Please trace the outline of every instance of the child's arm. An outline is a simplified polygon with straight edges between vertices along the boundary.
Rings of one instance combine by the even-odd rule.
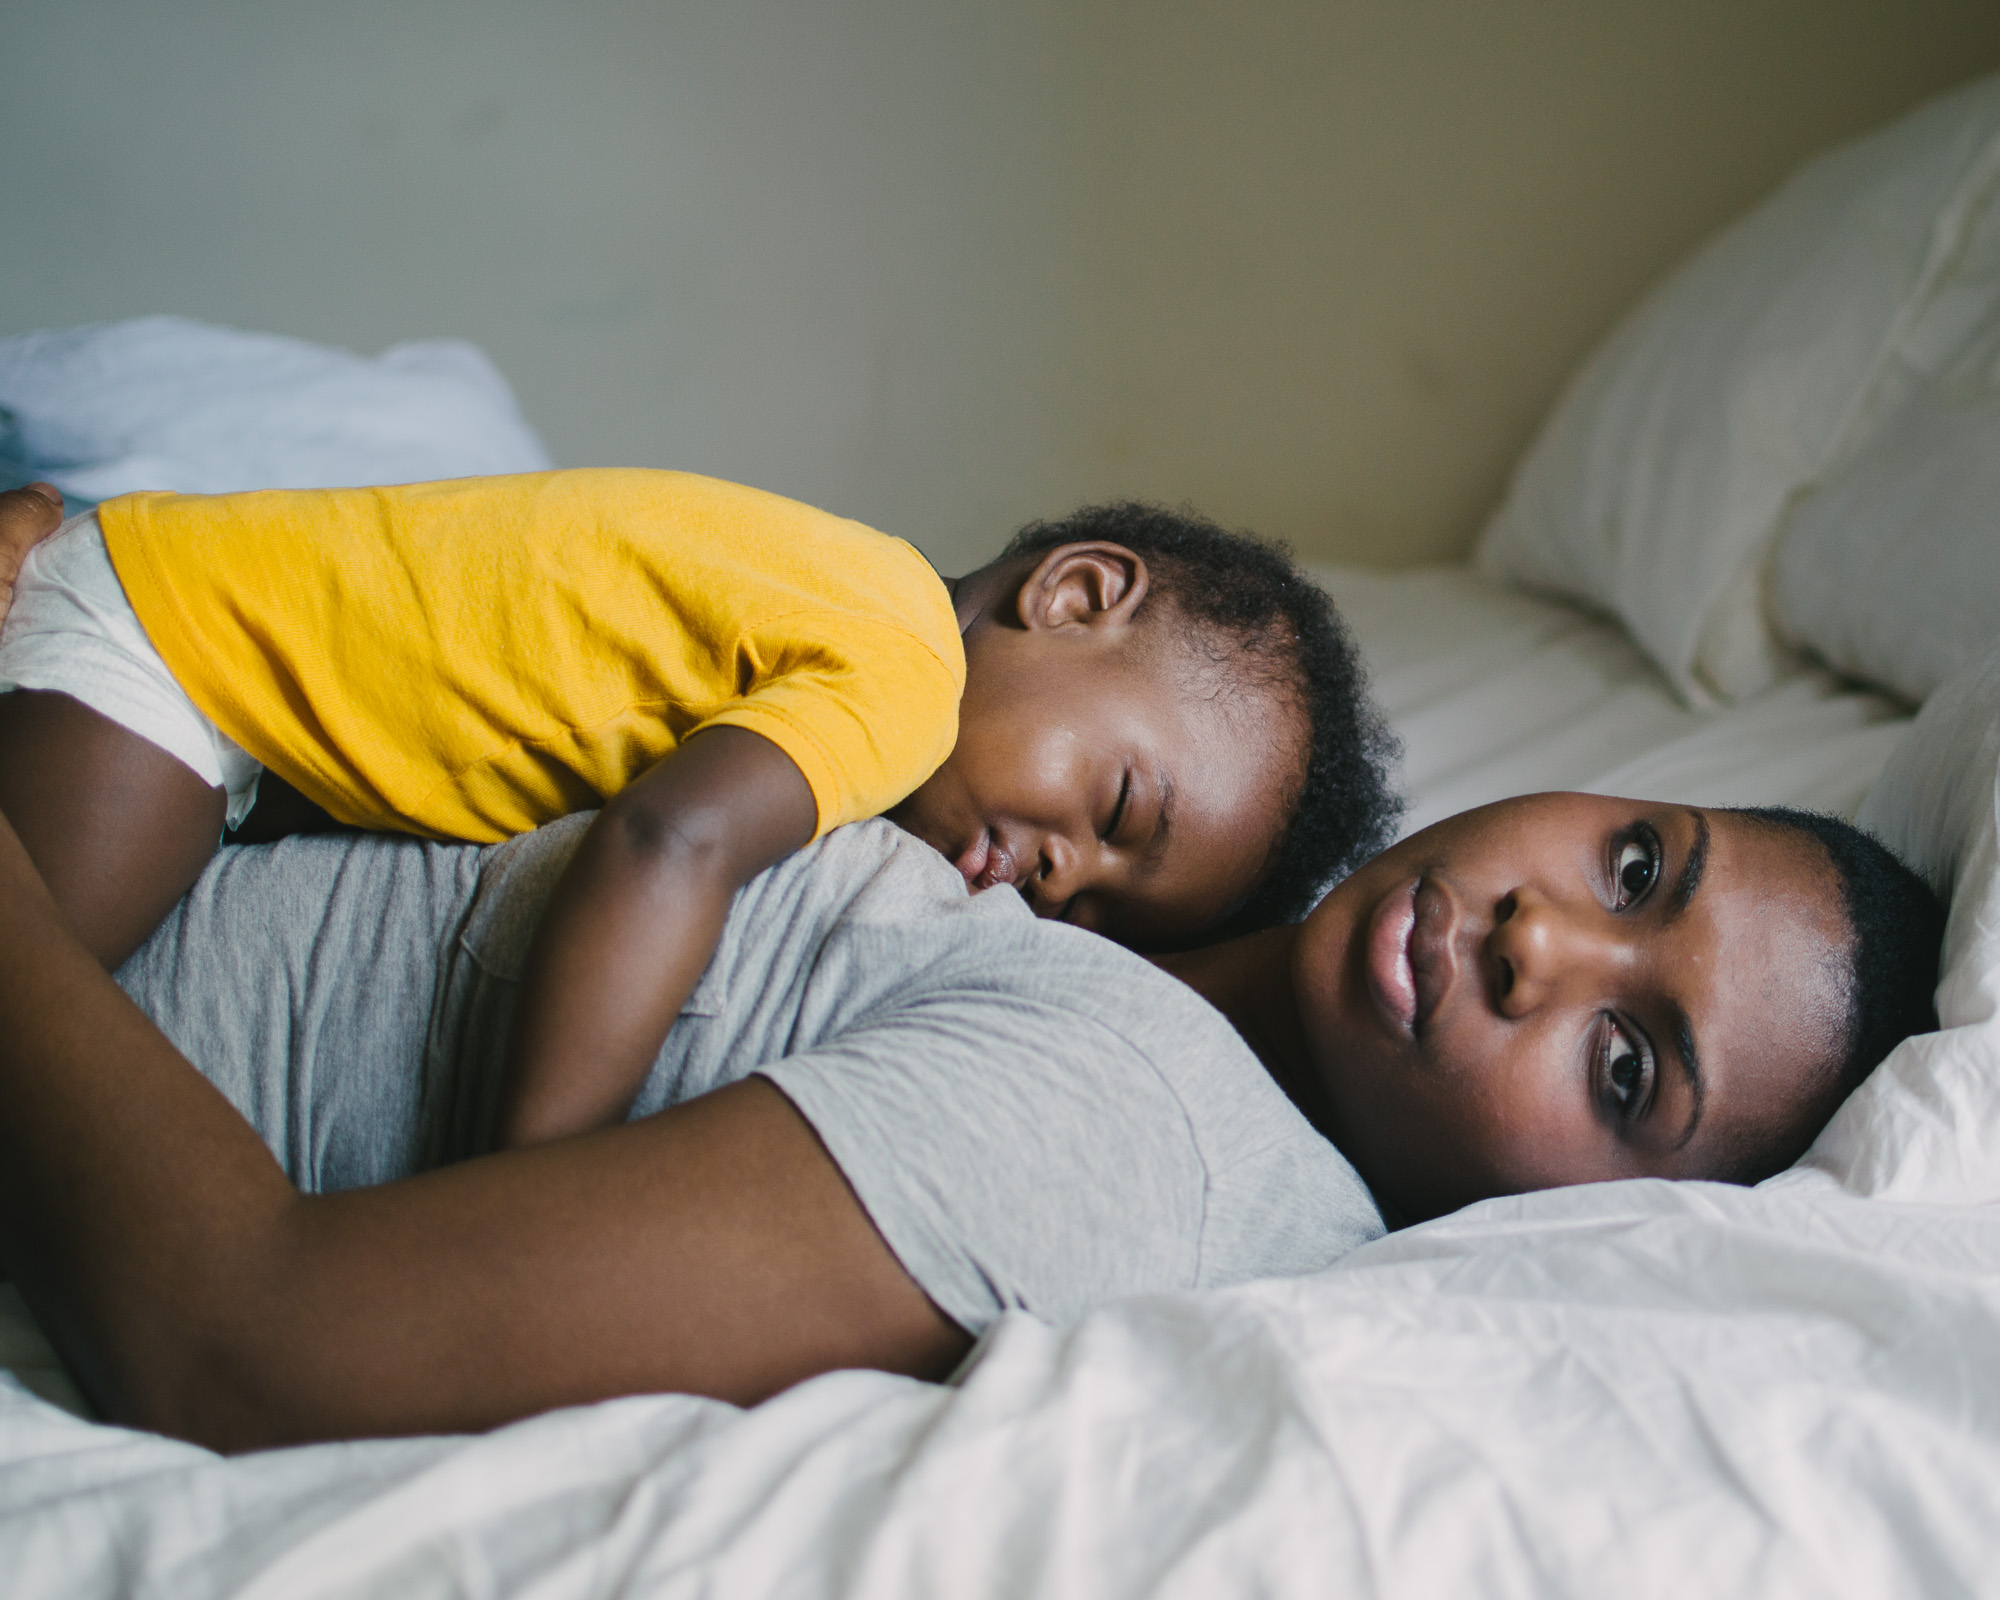
[[[748,730],[723,726],[699,732],[610,801],[589,830],[553,893],[528,956],[497,1135],[506,1148],[535,1144],[616,1122],[625,1115],[676,1016],[711,958],[736,889],[811,838],[818,818],[814,795],[799,768],[775,744]]]

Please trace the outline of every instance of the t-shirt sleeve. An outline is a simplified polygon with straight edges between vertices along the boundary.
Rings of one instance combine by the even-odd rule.
[[[924,1000],[829,1044],[758,1069],[788,1097],[814,1129],[900,1263],[940,1309],[975,1336],[1010,1308],[1064,1321],[1117,1294],[1196,1285],[1206,1172],[1179,1103],[1140,1053],[1117,1034],[1070,1013],[1026,1002],[1003,1011],[987,996],[946,996]]]
[[[745,635],[738,643],[738,676],[746,691],[717,709],[700,726],[732,725],[758,733],[786,752],[807,779],[817,806],[816,838],[842,824],[879,815],[914,791],[946,759],[955,743],[962,682],[959,672],[915,633],[891,624],[839,613],[801,613],[775,620]]]
[[[1266,1277],[1290,1277],[1319,1271],[1385,1232],[1381,1215],[1367,1187],[1343,1156],[1307,1126],[1277,1138],[1227,1167],[1211,1166],[1199,1286],[1210,1287]]]

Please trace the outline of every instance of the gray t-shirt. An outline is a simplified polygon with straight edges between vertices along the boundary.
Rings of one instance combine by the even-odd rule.
[[[810,1122],[901,1263],[944,1312],[975,1334],[1010,1307],[1062,1321],[1111,1296],[1317,1270],[1383,1229],[1355,1171],[1299,1114],[1224,1018],[1179,981],[1097,936],[1035,919],[1011,891],[970,896],[951,864],[888,822],[845,827],[757,878],[738,895],[715,955],[654,1065],[632,1113],[641,1116],[760,1071]],[[378,839],[308,839],[219,857],[178,912],[118,976],[132,994],[251,1119],[302,1187],[334,1188],[387,1179],[486,1147],[521,967],[539,913],[588,818],[577,817],[485,851]]]

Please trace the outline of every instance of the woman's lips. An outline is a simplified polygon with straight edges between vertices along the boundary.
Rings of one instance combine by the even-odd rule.
[[[1458,975],[1457,939],[1460,925],[1456,904],[1445,884],[1429,874],[1418,881],[1413,896],[1414,921],[1407,948],[1416,1002],[1415,1029],[1425,1028],[1441,1002],[1454,985]]]
[[[1370,995],[1382,1017],[1398,1032],[1413,1037],[1418,1010],[1418,1000],[1409,947],[1417,922],[1416,899],[1420,881],[1412,880],[1386,894],[1369,919],[1366,930],[1366,976]]]

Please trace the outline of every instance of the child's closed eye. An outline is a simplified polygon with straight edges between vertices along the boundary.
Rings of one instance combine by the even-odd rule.
[[[1100,838],[1108,842],[1115,836],[1127,810],[1132,784],[1132,775],[1129,766],[1123,773],[1118,793],[1109,817],[1100,831]]]

